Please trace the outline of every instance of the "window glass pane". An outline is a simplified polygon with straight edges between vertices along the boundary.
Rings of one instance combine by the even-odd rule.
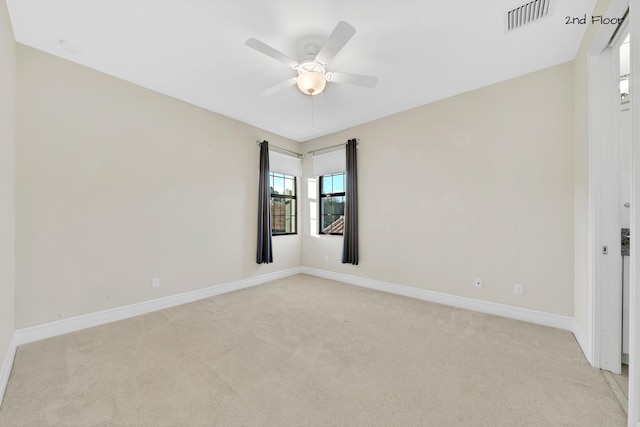
[[[284,178],[282,175],[274,174],[274,183],[272,192],[275,194],[284,194]]]
[[[322,190],[320,198],[320,233],[331,234],[343,234],[344,222],[345,196],[339,194],[345,192],[346,173],[338,173],[336,174],[328,175],[321,177]]]
[[[331,197],[326,197],[322,199],[321,208],[321,213],[322,215],[331,214],[331,210],[332,206]]]
[[[284,194],[289,195],[294,195],[295,193],[295,179],[287,177],[285,180],[285,189]]]
[[[278,198],[272,198],[271,203],[271,214],[272,230],[273,234],[283,233],[286,231],[285,222],[286,218],[285,211],[285,200]]]
[[[336,193],[344,192],[345,191],[344,182],[344,174],[335,174],[333,177],[333,192]]]
[[[342,234],[344,227],[344,216],[340,215],[323,215],[321,220],[322,224],[321,223],[323,233],[336,234]]]
[[[296,233],[296,177],[276,172],[270,172],[271,196],[271,211],[272,235]]]
[[[330,215],[322,215],[321,218],[321,228],[323,233],[325,233],[329,232],[329,228],[328,230],[329,225],[333,222],[333,217]]]
[[[323,176],[322,179],[322,193],[325,194],[332,193],[333,191],[332,181],[332,177],[333,176],[329,175],[327,176]]]
[[[327,208],[325,212],[325,214],[334,216],[333,215],[337,212],[335,212],[335,201],[333,198],[329,198],[331,199],[328,199]]]
[[[326,206],[326,214],[337,215],[337,216],[344,215],[344,196],[334,196],[326,199],[328,203]]]
[[[296,233],[296,218],[295,214],[296,210],[296,203],[295,199],[291,199],[286,201],[285,216],[285,229],[287,233]]]

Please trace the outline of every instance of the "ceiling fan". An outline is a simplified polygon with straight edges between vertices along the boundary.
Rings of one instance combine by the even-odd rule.
[[[285,54],[254,38],[249,38],[244,44],[260,52],[281,62],[297,71],[298,75],[261,92],[264,95],[270,95],[280,90],[295,85],[306,95],[317,95],[323,91],[327,82],[336,83],[343,83],[372,88],[376,86],[378,78],[370,76],[332,71],[327,69],[329,63],[355,34],[356,28],[341,20],[321,48],[311,42],[305,46],[305,56],[301,61],[297,61]]]

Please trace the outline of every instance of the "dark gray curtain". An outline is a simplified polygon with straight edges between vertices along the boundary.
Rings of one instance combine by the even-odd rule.
[[[271,197],[269,175],[269,160],[268,141],[263,141],[260,145],[260,168],[259,185],[258,208],[257,250],[257,255],[256,262],[259,264],[273,262],[272,248],[271,225],[270,202]]]
[[[345,220],[343,236],[343,246],[342,263],[358,264],[358,213],[357,190],[357,139],[352,139],[347,142],[346,149],[346,178],[345,201]]]

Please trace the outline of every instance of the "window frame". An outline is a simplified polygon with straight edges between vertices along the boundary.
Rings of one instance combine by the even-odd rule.
[[[298,188],[298,177],[281,172],[273,171],[269,171],[270,197],[270,213],[272,217],[271,220],[271,235],[273,236],[298,235],[298,202],[297,198]],[[273,207],[274,199],[285,200],[293,200],[295,208],[291,214],[291,223],[294,230],[293,232],[274,232]],[[281,175],[285,179],[293,179],[293,195],[274,193],[274,186],[270,184],[277,178],[273,174]],[[285,216],[285,223],[286,221],[286,214]]]
[[[347,177],[346,172],[337,172],[319,176],[319,199],[318,208],[319,228],[318,232],[320,235],[335,236],[344,236],[344,231],[338,233],[332,232],[324,232],[323,228],[323,199],[330,197],[343,197],[343,199],[346,203],[346,182]],[[335,176],[338,175],[343,175],[343,188],[345,191],[339,192],[323,193],[323,178],[329,176]]]

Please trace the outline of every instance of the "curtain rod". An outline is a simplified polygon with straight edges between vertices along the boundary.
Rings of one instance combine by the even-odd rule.
[[[341,143],[343,144],[338,144],[310,151],[306,154],[314,154],[317,152],[327,150],[333,148],[345,146],[348,144],[346,143]],[[357,143],[361,142],[359,138],[356,138]]]
[[[273,145],[269,145],[270,148],[275,148],[275,149],[287,152],[293,154],[299,158],[303,158],[303,154],[298,153],[294,151],[289,150],[284,148]],[[257,140],[256,142],[259,147],[261,145],[263,141]]]

